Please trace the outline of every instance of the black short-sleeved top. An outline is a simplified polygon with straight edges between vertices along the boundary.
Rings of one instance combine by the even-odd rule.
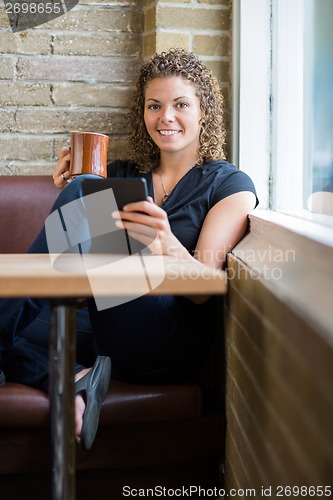
[[[238,192],[245,191],[256,192],[253,182],[247,174],[241,171],[234,165],[222,160],[216,160],[209,163],[194,167],[185,174],[174,188],[162,207],[167,213],[172,232],[186,248],[190,253],[194,252],[204,220],[208,212],[216,203],[229,196]],[[147,182],[149,195],[154,199],[152,172],[144,173],[140,172],[136,164],[130,161],[119,160],[108,164],[108,177],[144,177]]]

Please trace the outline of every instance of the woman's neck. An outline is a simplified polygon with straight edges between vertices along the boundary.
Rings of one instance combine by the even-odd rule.
[[[163,175],[168,175],[172,177],[175,176],[182,176],[186,174],[192,167],[196,165],[198,161],[198,156],[193,154],[193,157],[183,157],[185,156],[180,157],[168,156],[163,155],[160,160],[160,164],[158,168],[159,173]]]
[[[180,165],[179,161],[174,161],[166,163],[161,162],[160,165],[153,173],[154,200],[160,207],[167,200],[176,186],[179,182],[196,164],[195,160],[191,161],[193,162],[187,161],[186,164],[184,160]]]

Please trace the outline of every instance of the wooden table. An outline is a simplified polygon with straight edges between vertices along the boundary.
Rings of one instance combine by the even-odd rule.
[[[124,301],[146,294],[225,294],[227,289],[226,274],[207,267],[198,262],[181,262],[169,257],[138,254],[132,256],[116,255],[86,255],[82,256],[71,254],[54,255],[42,254],[0,254],[0,297],[44,297],[49,299],[51,314],[50,351],[50,386],[51,426],[53,449],[53,471],[52,490],[53,500],[73,500],[75,496],[75,449],[74,426],[74,376],[75,354],[75,311],[78,299],[94,296],[97,306],[101,304],[105,309],[105,298],[110,301],[108,307],[112,307],[113,298],[118,297]]]

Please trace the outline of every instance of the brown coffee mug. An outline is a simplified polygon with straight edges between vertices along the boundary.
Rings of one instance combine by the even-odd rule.
[[[82,174],[91,174],[98,175],[102,177],[107,177],[107,158],[109,138],[107,135],[101,133],[81,132],[75,132],[71,134],[71,148],[70,171],[70,177],[75,177]]]

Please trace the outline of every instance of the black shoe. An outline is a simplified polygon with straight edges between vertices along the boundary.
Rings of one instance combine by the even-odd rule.
[[[77,394],[83,392],[82,396],[85,400],[86,406],[83,416],[83,421],[80,439],[80,444],[83,449],[88,450],[91,448],[97,432],[101,408],[109,387],[111,374],[111,361],[109,357],[102,356],[98,356],[92,369],[84,376],[75,383],[75,393]]]
[[[0,370],[0,387],[4,386],[5,384],[5,376],[2,370]]]

